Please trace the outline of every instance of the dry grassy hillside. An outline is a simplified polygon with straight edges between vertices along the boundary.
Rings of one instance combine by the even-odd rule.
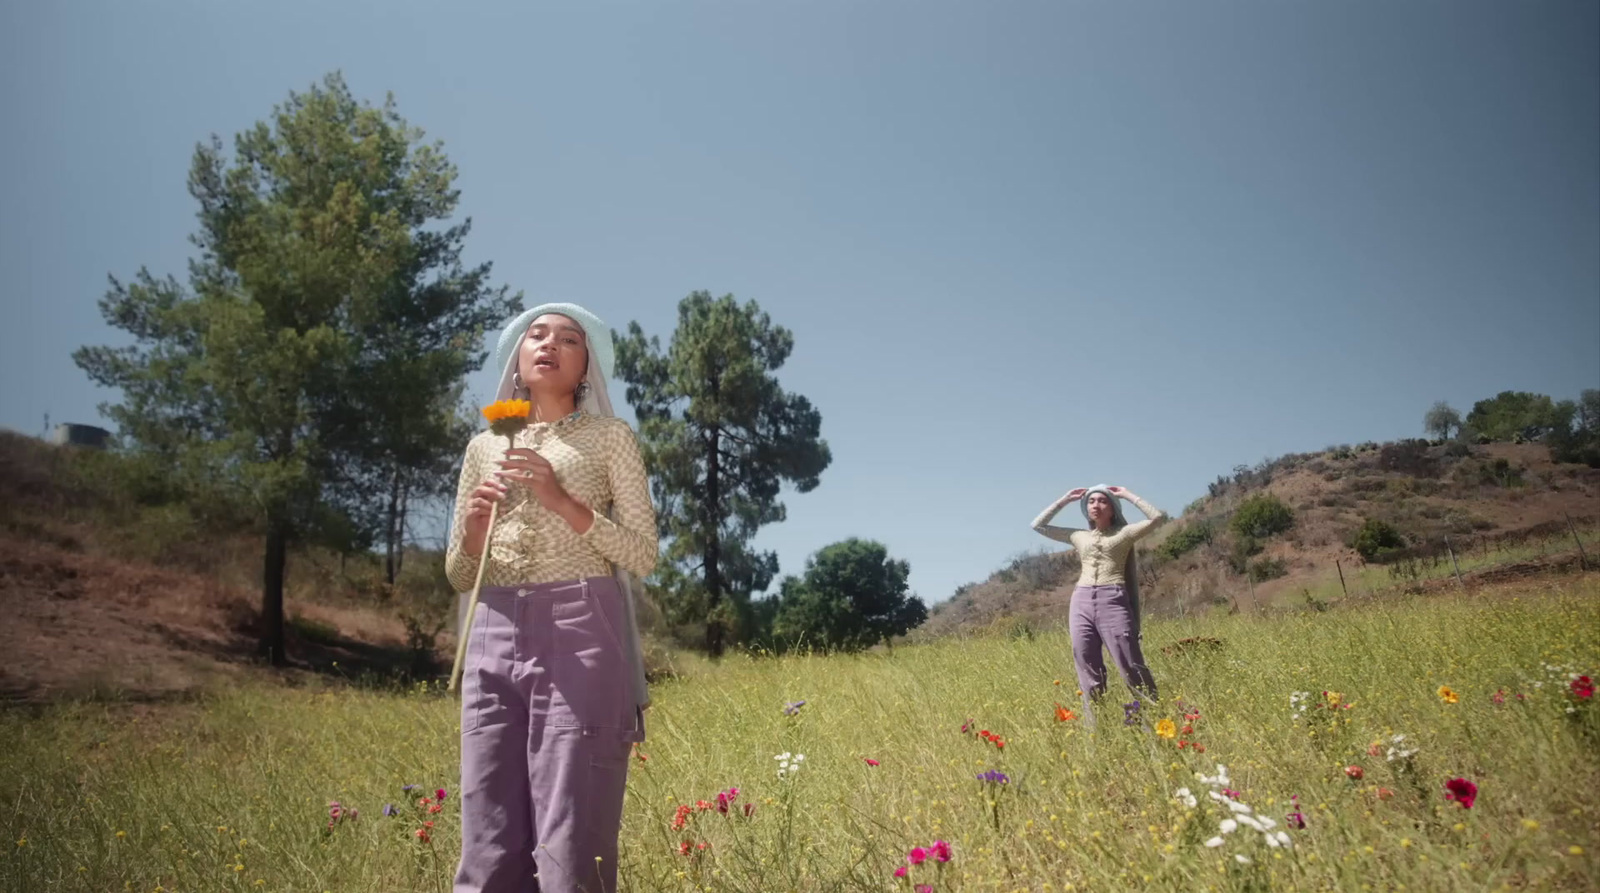
[[[153,700],[186,694],[255,666],[262,540],[245,530],[221,531],[183,506],[151,497],[151,482],[122,457],[98,451],[54,446],[30,437],[0,431],[0,641],[0,704],[39,701],[61,696],[110,696]],[[440,584],[437,555],[413,551],[398,586],[386,587],[376,561],[298,550],[291,553],[286,596],[291,681],[310,672],[348,677],[371,672],[392,676],[427,670],[440,659],[426,635],[439,627],[454,597]]]
[[[1151,613],[1176,613],[1214,604],[1246,609],[1296,601],[1308,602],[1386,587],[1427,588],[1430,578],[1454,575],[1444,544],[1448,537],[1464,580],[1579,566],[1578,554],[1566,524],[1570,516],[1587,544],[1600,517],[1600,469],[1551,462],[1547,447],[1537,444],[1474,445],[1402,441],[1291,455],[1217,479],[1204,496],[1140,546],[1144,608]],[[1061,624],[1078,567],[1071,551],[1043,551],[1020,557],[982,583],[966,587],[935,609],[920,636],[987,630],[1006,632]],[[1293,515],[1287,531],[1247,543],[1229,524],[1242,504],[1265,493],[1277,498]],[[1351,546],[1353,535],[1370,519],[1386,523],[1406,541],[1404,547],[1369,563]],[[1591,566],[1600,567],[1600,542],[1590,547]]]

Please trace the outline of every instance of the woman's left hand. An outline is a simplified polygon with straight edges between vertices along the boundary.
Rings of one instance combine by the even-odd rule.
[[[540,504],[548,510],[558,512],[573,500],[560,484],[552,465],[535,451],[527,448],[512,448],[507,450],[507,458],[500,463],[502,470],[498,475],[504,480],[525,484]]]
[[[1128,498],[1129,492],[1126,488],[1118,486],[1108,486],[1107,489],[1111,494],[1121,498]]]

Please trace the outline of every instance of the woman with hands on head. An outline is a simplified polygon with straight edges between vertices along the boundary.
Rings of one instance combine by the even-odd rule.
[[[1133,690],[1156,698],[1157,685],[1143,658],[1140,639],[1137,566],[1134,543],[1166,519],[1166,514],[1123,487],[1099,485],[1071,490],[1046,508],[1033,522],[1033,529],[1046,537],[1070,544],[1080,555],[1082,570],[1071,598],[1069,621],[1074,659],[1086,719],[1093,723],[1092,707],[1105,690],[1107,674],[1101,651],[1103,645],[1108,648],[1126,684]],[[1085,529],[1052,526],[1050,522],[1066,505],[1078,501],[1089,526]],[[1129,525],[1118,500],[1131,501],[1147,518]]]

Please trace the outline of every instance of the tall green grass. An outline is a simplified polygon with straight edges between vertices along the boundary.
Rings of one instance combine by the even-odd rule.
[[[1600,713],[1547,664],[1595,675],[1600,666],[1600,584],[1591,577],[1544,586],[1445,598],[1402,597],[1347,609],[1266,617],[1216,615],[1146,623],[1145,644],[1164,698],[1141,707],[1142,722],[1124,725],[1125,692],[1114,688],[1092,734],[1082,719],[1058,720],[1056,705],[1078,710],[1068,642],[1062,634],[953,641],[854,656],[731,657],[656,688],[644,760],[631,763],[621,882],[632,891],[844,891],[906,889],[927,882],[937,890],[1592,890],[1600,887]],[[70,705],[0,717],[6,833],[0,883],[15,891],[430,891],[447,889],[458,851],[457,704],[431,688],[385,693],[332,686],[290,689],[263,682],[180,706]],[[1293,847],[1273,849],[1244,827],[1207,849],[1226,811],[1194,776],[1227,765],[1237,797],[1283,828],[1295,794],[1307,827],[1288,830]],[[1327,690],[1355,706],[1291,718],[1290,693]],[[681,832],[671,827],[676,810],[734,786],[740,790],[729,814],[695,809]],[[1176,700],[1201,713],[1190,736],[1204,754],[1154,733],[1164,717],[1183,727]],[[903,881],[892,876],[909,849],[947,840],[953,860],[915,865]],[[1480,795],[1470,810],[1444,798],[1443,782],[1458,776],[1476,782]],[[1389,735],[1419,749],[1408,773],[1384,757]],[[414,798],[441,786],[451,791],[438,815],[423,815]],[[780,780],[775,754],[805,754],[800,771]],[[960,730],[967,719],[1003,738],[1004,749]],[[329,828],[329,801],[360,810]],[[989,769],[1007,774],[1004,786],[976,780]],[[1183,786],[1199,796],[1192,810],[1173,795]],[[436,822],[428,842],[415,836],[425,818]],[[783,705],[805,699],[794,717]]]

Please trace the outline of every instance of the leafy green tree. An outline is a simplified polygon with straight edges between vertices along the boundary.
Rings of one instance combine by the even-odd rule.
[[[1569,429],[1578,406],[1571,401],[1556,402],[1546,395],[1525,392],[1505,391],[1492,398],[1478,401],[1465,420],[1466,425],[1492,441],[1511,441],[1528,429],[1546,429],[1552,431],[1563,431]]]
[[[666,353],[635,321],[617,341],[617,368],[639,420],[642,453],[651,472],[661,534],[668,543],[658,585],[676,619],[706,622],[706,649],[720,655],[729,629],[735,629],[752,592],[765,590],[779,570],[775,553],[754,551],[749,544],[761,526],[784,520],[786,507],[776,498],[785,481],[804,494],[815,488],[832,455],[820,435],[821,415],[804,396],[783,391],[774,375],[793,350],[793,334],[772,322],[753,300],[740,305],[731,294],[717,299],[698,290],[679,303],[677,326]]]
[[[1272,493],[1259,493],[1242,501],[1230,521],[1230,529],[1240,537],[1261,540],[1289,530],[1294,525],[1294,515],[1289,506]]]
[[[1440,439],[1449,439],[1452,431],[1461,431],[1462,421],[1460,414],[1445,401],[1437,401],[1424,416],[1424,430]]]
[[[463,431],[458,406],[463,376],[483,363],[482,332],[520,306],[520,297],[488,286],[489,264],[464,269],[459,255],[471,221],[442,227],[457,205],[456,171],[439,148],[397,114],[392,97],[380,108],[356,101],[337,73],[274,109],[272,117],[237,135],[231,159],[217,137],[195,149],[188,185],[201,210],[188,286],[141,271],[130,285],[113,280],[99,307],[109,324],[134,336],[132,347],[82,347],[73,358],[97,384],[121,389],[122,403],[103,407],[134,449],[162,456],[188,488],[191,501],[225,503],[264,535],[262,649],[274,664],[284,663],[283,590],[286,555],[292,541],[317,541],[349,549],[366,545],[386,523],[392,529],[405,494],[430,489],[459,451]]]
[[[810,558],[802,578],[785,578],[773,627],[773,636],[780,644],[805,643],[828,649],[859,650],[904,633],[924,622],[928,613],[921,599],[908,594],[909,562],[891,559],[884,545],[875,541],[852,538],[825,547]]]

